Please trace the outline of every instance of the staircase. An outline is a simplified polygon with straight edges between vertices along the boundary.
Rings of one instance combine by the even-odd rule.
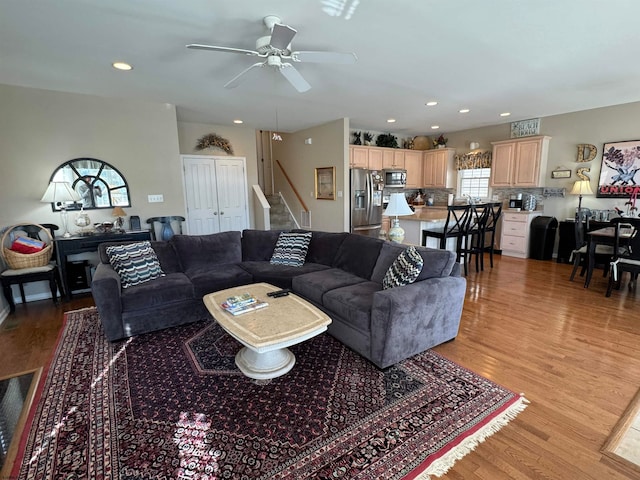
[[[295,223],[289,211],[286,206],[281,200],[280,195],[273,195],[269,196],[266,196],[270,206],[270,216],[271,230],[289,230],[297,228]]]

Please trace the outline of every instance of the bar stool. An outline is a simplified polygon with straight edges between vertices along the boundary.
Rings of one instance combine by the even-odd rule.
[[[447,238],[456,238],[456,259],[458,263],[464,255],[465,259],[464,263],[465,275],[467,274],[467,267],[466,252],[464,247],[472,214],[472,205],[467,205],[463,206],[447,206],[447,218],[443,227],[435,230],[422,230],[422,245],[426,247],[427,238],[431,237],[439,239],[439,249],[446,249]]]

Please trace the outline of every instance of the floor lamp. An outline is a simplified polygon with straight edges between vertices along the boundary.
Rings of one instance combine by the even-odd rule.
[[[391,227],[388,233],[389,239],[390,240],[396,243],[402,243],[405,236],[405,231],[400,226],[398,216],[412,215],[414,213],[409,206],[406,200],[404,193],[391,193],[388,205],[383,215],[396,217],[392,221],[392,229]]]
[[[40,202],[51,203],[60,208],[61,218],[63,229],[64,230],[63,237],[67,238],[72,236],[71,235],[68,230],[68,226],[67,203],[79,201],[81,198],[79,194],[74,190],[68,182],[58,182],[52,181],[49,184]]]

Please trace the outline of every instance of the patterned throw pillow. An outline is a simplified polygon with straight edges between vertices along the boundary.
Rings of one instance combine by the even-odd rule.
[[[311,232],[303,233],[286,233],[282,232],[280,234],[270,261],[271,264],[276,264],[299,267],[304,264],[312,234]]]
[[[423,267],[423,258],[417,251],[414,246],[410,246],[398,255],[396,259],[389,268],[383,279],[383,289],[387,289],[395,287],[407,285],[414,282],[418,277]]]
[[[106,248],[106,253],[112,266],[121,278],[122,288],[127,288],[164,276],[158,259],[155,252],[151,246],[149,241],[143,241],[124,245],[110,246]]]

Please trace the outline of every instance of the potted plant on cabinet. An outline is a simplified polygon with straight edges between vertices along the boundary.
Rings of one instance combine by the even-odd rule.
[[[446,139],[442,134],[436,139],[435,139],[433,143],[435,148],[445,148],[448,141],[447,137]]]
[[[376,139],[376,145],[380,147],[394,148],[398,148],[397,138],[390,133],[385,134],[380,134]]]
[[[352,133],[352,134],[354,138],[353,145],[362,145],[361,137],[361,133],[360,131],[356,131]]]
[[[363,139],[364,145],[369,146],[372,144],[373,140],[373,134],[372,134],[369,132],[363,132]]]

